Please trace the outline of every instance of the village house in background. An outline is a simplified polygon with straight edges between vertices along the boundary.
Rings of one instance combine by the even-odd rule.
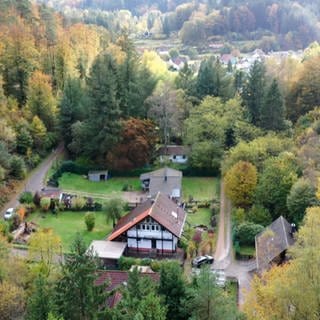
[[[186,212],[176,202],[172,200],[166,195],[159,192],[154,200],[149,199],[145,202],[134,209],[128,214],[120,219],[113,231],[107,240],[109,241],[126,242],[128,252],[135,252],[150,253],[156,255],[172,254],[176,252],[178,241],[182,234],[186,218]]]
[[[260,273],[269,269],[273,263],[280,264],[287,260],[286,253],[287,249],[294,244],[294,234],[296,230],[295,225],[290,223],[282,216],[281,216],[271,224],[263,231],[256,236],[255,239],[256,255],[257,271]]]
[[[180,171],[166,167],[161,169],[140,175],[140,180],[144,191],[148,192],[149,197],[154,198],[157,194],[159,192],[163,193],[171,198],[176,200],[180,200],[181,196],[182,172]]]
[[[158,154],[159,152],[159,157],[160,163],[170,162],[174,163],[183,164],[187,163],[188,159],[188,148],[183,146],[177,145],[167,145],[169,146],[164,146],[159,149]]]

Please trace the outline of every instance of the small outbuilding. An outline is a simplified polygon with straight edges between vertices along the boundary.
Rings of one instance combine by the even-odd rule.
[[[108,180],[108,170],[102,170],[98,171],[89,171],[88,174],[88,179],[95,182],[104,181]]]
[[[92,250],[95,255],[100,258],[102,264],[106,267],[114,268],[118,266],[118,261],[122,256],[126,250],[127,244],[123,242],[112,241],[100,240],[96,240],[92,241],[88,249],[88,251]]]

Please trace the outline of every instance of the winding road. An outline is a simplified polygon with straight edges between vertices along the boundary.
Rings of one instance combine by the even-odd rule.
[[[44,186],[46,175],[52,164],[57,158],[58,156],[62,154],[64,149],[63,145],[59,145],[57,149],[52,152],[42,163],[31,172],[29,174],[27,178],[22,182],[21,182],[20,186],[17,190],[12,196],[10,201],[2,208],[1,212],[1,216],[3,216],[6,210],[11,207],[16,208],[19,204],[19,197],[22,191],[29,191],[33,193],[42,189]]]
[[[256,267],[255,261],[242,262],[235,260],[232,249],[231,226],[231,205],[230,200],[226,197],[224,189],[224,184],[225,183],[221,182],[220,203],[220,207],[219,224],[217,244],[216,248],[215,257],[215,261],[213,265],[213,269],[218,270],[224,270],[227,277],[237,278],[239,285],[239,297],[238,302],[240,309],[243,304],[245,299],[245,291],[250,290],[250,282],[252,278],[252,272]]]

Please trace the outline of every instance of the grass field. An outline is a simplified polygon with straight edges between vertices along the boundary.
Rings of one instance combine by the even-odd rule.
[[[188,213],[187,220],[188,223],[193,226],[202,225],[204,225],[209,226],[210,224],[211,213],[209,208],[201,208],[195,213]]]
[[[83,176],[65,172],[59,180],[59,187],[64,190],[74,190],[78,191],[104,195],[111,195],[115,197],[119,196],[124,186],[128,185],[132,186],[132,191],[137,191],[141,190],[139,177],[114,177],[106,181],[96,182],[89,181]],[[219,179],[211,177],[184,177],[182,181],[182,191],[184,200],[188,200],[189,196],[191,196],[196,200],[212,200],[213,198],[218,196],[219,184]]]
[[[218,196],[219,185],[220,181],[218,178],[208,177],[184,177],[182,181],[182,192],[184,200],[188,200],[189,196],[192,196],[196,201],[203,200],[212,200],[213,198]]]
[[[94,182],[87,179],[83,176],[75,174],[69,173],[64,173],[59,180],[59,187],[64,190],[73,190],[87,192],[89,193],[106,194],[114,193],[115,196],[119,195],[122,191],[123,187],[126,185],[132,186],[132,190],[135,191],[140,190],[140,181],[138,177],[124,177],[126,178],[118,177],[114,177],[106,181]]]
[[[105,213],[100,212],[96,212],[96,220],[95,227],[92,232],[87,232],[86,226],[84,222],[84,218],[85,212],[64,211],[58,214],[58,216],[54,215],[51,213],[42,214],[38,212],[31,214],[27,219],[36,223],[42,228],[51,228],[55,234],[59,235],[62,241],[63,249],[64,252],[68,252],[70,250],[70,246],[76,234],[76,233],[80,233],[84,240],[88,246],[92,240],[100,240],[105,238],[107,234],[111,233],[112,227],[112,222],[106,223]]]

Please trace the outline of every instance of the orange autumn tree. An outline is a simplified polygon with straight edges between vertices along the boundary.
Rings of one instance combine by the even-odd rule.
[[[118,170],[128,170],[141,167],[149,162],[152,158],[156,143],[158,140],[158,135],[154,123],[150,120],[146,120],[131,118],[122,122],[121,142],[108,154],[107,162],[111,168]]]

